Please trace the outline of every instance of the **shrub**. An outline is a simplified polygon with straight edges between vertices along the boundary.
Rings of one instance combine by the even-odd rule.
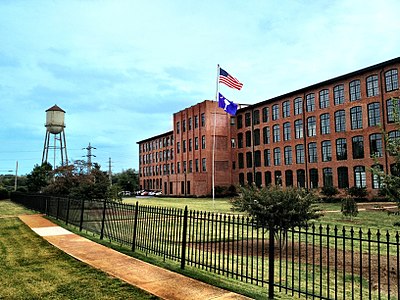
[[[22,187],[18,187],[16,191],[22,193],[28,193],[28,191],[27,187],[23,186]]]
[[[332,186],[325,186],[321,188],[321,192],[320,192],[324,197],[323,201],[329,203],[340,201],[340,200],[335,198],[335,196],[339,194],[339,190],[336,187]]]
[[[224,186],[216,186],[215,189],[215,196],[218,197],[229,197],[237,195],[236,191],[236,187],[233,185],[232,185],[228,187]]]
[[[333,186],[325,186],[321,188],[321,194],[322,194],[327,197],[332,197],[338,194],[339,194],[339,192],[337,188]]]
[[[347,189],[347,194],[350,196],[357,198],[364,198],[368,195],[366,187],[360,187],[354,186],[352,187]]]
[[[355,202],[354,198],[348,196],[342,200],[341,207],[341,211],[343,216],[352,218],[352,217],[356,217],[358,214],[358,209],[356,201]]]
[[[8,190],[2,187],[0,187],[0,200],[9,199],[9,194]]]

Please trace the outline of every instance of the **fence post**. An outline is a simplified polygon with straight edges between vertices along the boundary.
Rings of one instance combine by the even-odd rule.
[[[188,208],[189,207],[185,206],[183,224],[182,242],[181,257],[181,269],[183,270],[185,266],[186,260],[186,249],[187,235],[188,217]]]
[[[100,239],[102,240],[104,236],[105,219],[106,211],[106,202],[107,204],[106,200],[103,200],[104,205],[103,206],[102,219],[101,226],[101,230]]]
[[[67,201],[67,205],[66,220],[66,225],[68,225],[69,214],[70,206],[70,198],[68,198]]]
[[[84,208],[84,200],[83,198],[81,202],[82,202],[81,208],[80,221],[79,231],[82,231],[83,226],[83,222]]]
[[[138,214],[139,202],[137,201],[135,206],[134,221],[133,235],[132,246],[132,250],[134,253],[135,249],[136,243],[137,230]]]
[[[269,229],[269,277],[268,281],[269,287],[268,299],[272,300],[273,299],[274,299],[274,253],[274,230],[273,226],[270,226]]]
[[[49,197],[47,196],[45,196],[45,213],[48,217],[49,215],[49,202],[48,204],[49,200],[48,202]]]
[[[59,213],[60,199],[61,198],[57,197],[57,203],[56,216],[56,220],[60,219],[59,218]]]

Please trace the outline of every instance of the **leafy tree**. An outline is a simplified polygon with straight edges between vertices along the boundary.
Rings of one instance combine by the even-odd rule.
[[[122,191],[120,187],[117,185],[112,185],[108,187],[106,195],[106,199],[111,200],[118,202],[122,202],[122,196],[120,192]]]
[[[390,200],[396,202],[400,210],[400,138],[395,136],[396,137],[390,137],[389,134],[384,132],[385,148],[389,155],[389,157],[393,159],[393,164],[391,168],[391,173],[387,174],[377,167],[373,167],[371,170],[372,173],[380,178],[381,182],[381,195],[385,196]],[[400,107],[400,100],[397,98],[392,98],[393,108],[393,116],[396,129],[400,131],[400,113],[398,108]]]
[[[341,207],[341,211],[343,216],[350,217],[351,220],[353,218],[351,217],[356,217],[358,214],[358,207],[356,202],[353,197],[347,196],[342,200]]]
[[[26,184],[29,192],[39,192],[49,184],[52,177],[52,166],[48,163],[43,163],[41,166],[37,165],[34,166],[34,168],[31,173],[27,175],[27,177]]]
[[[117,173],[113,175],[113,180],[112,178],[113,185],[115,184],[119,186],[123,191],[130,191],[132,192],[138,190],[139,186],[139,179],[138,172],[134,169],[129,168],[131,169],[124,170],[120,173]]]
[[[90,174],[85,174],[85,168],[82,168],[78,160],[78,163],[66,166],[62,166],[54,170],[54,181],[49,184],[44,190],[44,192],[50,194],[68,196],[77,199],[89,200],[96,199],[121,200],[110,187],[109,181],[106,173],[101,170],[99,164],[94,164]]]
[[[308,221],[318,218],[320,215],[313,205],[317,199],[313,194],[308,192],[303,189],[291,188],[283,188],[279,186],[274,186],[258,188],[253,185],[248,187],[239,187],[239,195],[231,201],[234,209],[239,211],[246,212],[256,220],[258,224],[276,232],[281,231],[285,231],[290,228],[298,226],[303,227],[307,225]]]

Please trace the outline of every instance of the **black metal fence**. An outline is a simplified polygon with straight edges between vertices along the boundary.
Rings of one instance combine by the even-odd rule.
[[[101,239],[105,238],[130,247],[133,251],[138,250],[176,261],[183,268],[187,265],[192,266],[251,284],[268,287],[268,294],[271,299],[273,292],[277,290],[302,297],[324,299],[400,299],[400,247],[398,231],[375,232],[325,226],[312,226],[308,228],[295,228],[275,237],[264,228],[260,228],[253,220],[247,217],[177,209],[134,205],[103,201],[86,201],[40,195],[29,195],[14,193],[11,199],[28,207],[86,230],[100,235]]]

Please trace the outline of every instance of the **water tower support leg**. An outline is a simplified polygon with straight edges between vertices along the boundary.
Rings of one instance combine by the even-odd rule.
[[[49,143],[50,134],[47,130],[46,133],[45,138],[43,151],[42,158],[42,164],[46,162],[47,162],[48,157],[48,153]]]

